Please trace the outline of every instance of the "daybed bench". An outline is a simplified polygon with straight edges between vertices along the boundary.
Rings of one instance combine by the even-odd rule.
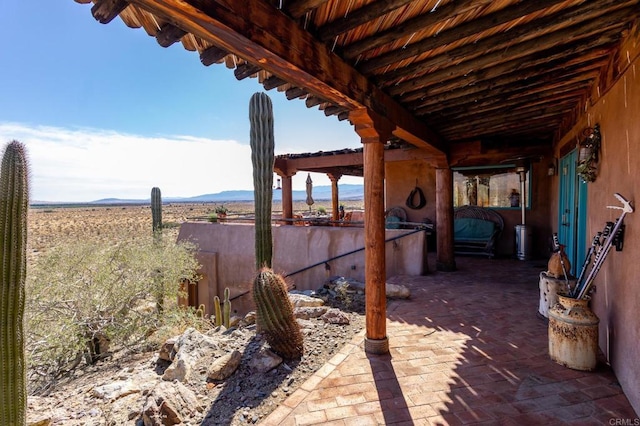
[[[483,255],[492,258],[495,256],[495,243],[504,228],[504,221],[498,212],[492,209],[475,206],[462,206],[454,209],[454,250],[456,254]]]

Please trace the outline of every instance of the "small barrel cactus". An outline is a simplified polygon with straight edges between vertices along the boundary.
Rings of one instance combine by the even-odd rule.
[[[263,268],[258,273],[253,282],[253,297],[256,304],[256,322],[259,329],[265,336],[273,351],[277,353],[286,359],[300,359],[304,353],[303,344],[303,337],[298,324],[293,314],[293,308],[288,296],[286,283],[282,277],[268,268]]]
[[[27,404],[25,351],[24,346],[24,320],[27,232],[28,194],[28,166],[24,147],[20,142],[12,141],[7,146],[3,155],[0,176],[0,236],[2,243],[0,247],[0,256],[2,273],[0,295],[0,425],[26,425],[26,408]]]
[[[152,222],[152,226],[153,234],[156,235],[162,231],[162,209],[161,192],[158,187],[153,187],[151,193],[151,200]]]
[[[249,112],[250,124],[250,144],[252,152],[253,175],[255,207],[255,246],[256,268],[271,267],[272,257],[272,242],[271,219],[273,187],[274,153],[274,123],[271,99],[264,93],[259,92],[253,94],[250,100]]]

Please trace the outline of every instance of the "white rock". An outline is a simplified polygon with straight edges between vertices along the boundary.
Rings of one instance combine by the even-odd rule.
[[[276,367],[282,363],[283,359],[279,356],[268,349],[262,348],[259,353],[254,356],[250,362],[250,367],[260,373],[265,373],[271,370]]]
[[[235,350],[215,360],[209,367],[207,371],[207,377],[212,380],[225,380],[233,374],[239,366],[241,361],[242,355],[238,350]]]
[[[349,316],[340,310],[333,308],[329,310],[324,314],[320,317],[324,322],[332,324],[349,324],[350,320]]]
[[[311,307],[320,306],[324,305],[324,301],[322,299],[311,297],[301,294],[289,294],[289,298],[294,308],[301,307]]]
[[[107,400],[113,401],[114,400],[133,393],[141,392],[140,388],[130,379],[113,382],[105,385],[94,387],[92,391],[93,396]]]
[[[320,306],[308,307],[296,307],[294,310],[294,317],[296,318],[303,319],[307,320],[311,318],[316,318],[321,316],[328,311],[329,308],[326,306]]]

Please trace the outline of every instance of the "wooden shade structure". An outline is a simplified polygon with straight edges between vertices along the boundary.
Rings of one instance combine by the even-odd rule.
[[[605,92],[640,51],[629,36],[638,30],[639,0],[178,0],[75,0],[80,3],[94,3],[90,11],[99,22],[107,23],[119,16],[128,27],[142,28],[164,48],[180,41],[185,49],[199,53],[203,65],[224,64],[240,79],[256,76],[266,89],[283,91],[288,99],[304,101],[307,106],[352,123],[365,144],[362,152],[346,153],[325,169],[335,177],[347,173],[344,168],[361,172],[365,181],[366,230],[367,336],[373,343],[386,341],[384,297],[379,294],[384,285],[384,223],[381,187],[384,177],[385,146],[390,139],[411,145],[436,168],[438,230],[437,237],[438,264],[441,269],[455,269],[452,239],[451,166],[495,164],[512,156],[551,153],[552,143],[574,125],[584,105]],[[296,163],[284,161],[275,165],[283,179],[283,189],[290,188],[291,180],[304,158]],[[371,346],[371,351],[385,351],[383,344]]]

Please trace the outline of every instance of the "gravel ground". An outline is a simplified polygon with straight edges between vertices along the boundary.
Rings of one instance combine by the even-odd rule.
[[[326,323],[319,319],[299,320],[303,328],[305,354],[300,361],[289,361],[266,373],[257,373],[248,366],[249,362],[262,347],[269,347],[260,334],[256,335],[255,326],[240,328],[233,333],[234,339],[227,349],[237,349],[243,353],[241,365],[229,379],[219,384],[208,382],[205,377],[206,367],[211,360],[203,359],[198,363],[203,366],[185,385],[197,396],[199,408],[191,413],[183,415],[183,425],[234,425],[255,424],[260,422],[331,358],[364,327],[364,320],[362,295],[350,295],[348,310],[341,299],[331,297],[327,304],[339,308],[349,316],[350,323],[345,325]],[[58,384],[48,396],[34,396],[29,398],[28,416],[30,421],[45,420],[40,424],[63,425],[98,425],[143,424],[141,414],[147,396],[168,365],[158,360],[157,351],[119,357],[115,356],[97,364],[76,370],[73,376]],[[94,391],[96,387],[130,379],[142,383],[137,391],[111,399],[99,398]]]

